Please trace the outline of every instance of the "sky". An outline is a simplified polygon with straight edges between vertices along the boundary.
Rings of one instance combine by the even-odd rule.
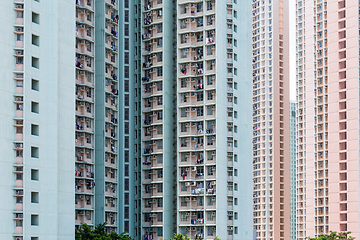
[[[295,4],[295,0],[289,0],[289,10],[290,38],[290,89],[290,100],[296,101],[296,29],[295,25],[296,23]]]

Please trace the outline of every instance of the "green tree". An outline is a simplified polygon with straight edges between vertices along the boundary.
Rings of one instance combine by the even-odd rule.
[[[176,234],[178,233],[174,233],[174,237],[169,239],[170,240],[190,240],[190,239],[186,234],[185,236],[180,233]]]
[[[169,239],[170,240],[190,240],[190,239],[186,234],[185,236],[180,233],[174,233],[174,237]],[[217,237],[213,240],[221,240],[221,239]],[[195,239],[197,240],[202,240],[199,238],[199,237]]]
[[[132,240],[134,239],[129,236],[127,236],[125,232],[119,234],[115,232],[109,233],[106,231],[106,227],[107,223],[106,222],[102,224],[98,224],[93,230],[91,227],[84,223],[81,225],[79,230],[75,230],[75,240]]]
[[[317,238],[311,238],[309,237],[306,239],[311,240],[352,240],[356,238],[350,236],[348,235],[352,232],[341,232],[337,233],[336,231],[330,231],[330,234],[323,234],[321,235]]]

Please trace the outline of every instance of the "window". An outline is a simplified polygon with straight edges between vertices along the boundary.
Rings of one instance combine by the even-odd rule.
[[[124,30],[124,34],[125,36],[129,36],[129,24],[125,24]]]
[[[16,203],[19,204],[23,203],[23,197],[16,197]]]
[[[39,203],[39,192],[31,192],[31,203]]]
[[[125,14],[124,19],[125,22],[129,22],[129,10],[125,10]]]
[[[23,180],[23,174],[21,173],[17,173],[16,176],[16,180]]]
[[[34,158],[39,158],[39,148],[37,147],[33,147],[32,145],[31,150],[31,157]]]
[[[32,61],[31,61],[33,69],[34,68],[39,69],[39,65],[40,63],[39,58],[33,57],[32,56]]]
[[[129,38],[125,38],[124,41],[124,50],[129,50]]]
[[[35,181],[39,181],[39,170],[35,169],[31,169],[31,180]]]
[[[16,41],[23,41],[23,34],[16,34]]]
[[[124,62],[125,64],[129,64],[129,52],[125,52],[124,55]]]
[[[39,125],[31,124],[31,135],[35,136],[39,136]]]
[[[31,89],[35,91],[39,91],[39,81],[34,79],[32,79],[31,85]]]
[[[16,57],[16,64],[23,64],[23,57],[22,56],[20,57]]]
[[[36,113],[39,114],[39,103],[35,102],[31,102],[31,111],[32,113]]]
[[[124,66],[124,78],[129,78],[129,66]]]
[[[23,81],[16,81],[16,87],[23,87]]]
[[[127,205],[129,204],[129,193],[125,193],[124,196],[124,204]]]
[[[162,68],[163,67],[158,67],[157,70],[157,76],[162,76],[163,75]]]
[[[127,191],[129,190],[129,179],[125,179],[124,182],[124,190]]]
[[[129,120],[129,110],[130,109],[126,108],[124,110],[124,116],[125,120]]]
[[[23,18],[23,11],[17,11],[16,14],[16,18]]]
[[[40,22],[40,15],[34,12],[32,12],[32,22],[36,24],[39,24]]]

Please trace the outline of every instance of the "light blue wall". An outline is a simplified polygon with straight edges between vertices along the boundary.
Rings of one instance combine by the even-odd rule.
[[[234,82],[236,82],[238,87],[234,90],[234,94],[238,99],[238,103],[234,108],[238,113],[238,119],[234,119],[234,125],[238,125],[238,132],[235,136],[238,140],[238,151],[233,153],[238,155],[236,163],[234,160],[234,168],[238,169],[238,177],[234,177],[234,182],[238,182],[239,190],[234,194],[234,198],[238,198],[238,205],[234,205],[234,212],[238,212],[238,221],[234,220],[234,226],[238,228],[238,235],[234,235],[233,239],[246,240],[252,239],[253,231],[253,180],[252,170],[253,168],[252,145],[252,57],[252,1],[237,0],[237,4],[233,4],[234,8],[237,12],[237,19],[234,18],[234,21],[237,25],[238,32],[233,35],[238,40],[237,47],[234,47],[234,53],[237,53],[238,61],[234,61],[234,65],[238,70],[238,75],[234,77]]]
[[[36,1],[24,0],[24,75],[23,94],[24,98],[23,123],[23,140],[24,144],[23,163],[23,185],[24,189],[23,206],[24,219],[23,228],[24,239],[28,239],[32,236],[49,239],[73,239],[75,219],[74,206],[74,168],[73,159],[75,154],[74,141],[74,113],[75,109],[74,92],[74,83],[75,75],[74,66],[75,46],[74,35],[75,23],[74,0],[61,0],[34,2]],[[0,120],[1,129],[0,146],[2,154],[0,162],[0,193],[2,200],[0,212],[1,222],[0,239],[11,239],[15,231],[15,223],[12,212],[15,208],[15,201],[13,188],[15,183],[15,176],[12,172],[15,161],[15,152],[12,147],[15,139],[15,128],[13,127],[15,114],[15,106],[13,102],[15,90],[14,78],[15,62],[14,53],[15,41],[14,32],[15,14],[13,2],[3,3],[0,8],[1,18],[1,31],[5,35],[0,41],[0,47],[2,54],[0,61],[0,74],[2,78],[0,85],[0,96],[2,108]],[[31,203],[31,191],[39,191],[39,204]],[[31,33],[40,36],[40,47],[31,44]],[[31,16],[32,10],[40,15],[40,25],[31,22]],[[32,113],[30,108],[32,100],[39,103],[39,114]],[[31,67],[31,56],[39,58],[39,70]],[[31,136],[31,124],[39,125],[39,136]],[[39,147],[39,158],[31,158],[31,146]],[[31,181],[31,169],[39,170],[39,181]],[[31,214],[39,215],[39,226],[31,226]],[[39,80],[39,92],[31,89],[31,79]]]

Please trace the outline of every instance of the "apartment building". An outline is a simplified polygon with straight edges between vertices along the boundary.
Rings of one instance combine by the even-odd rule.
[[[141,145],[140,169],[137,173],[142,178],[137,182],[142,202],[137,203],[140,214],[137,225],[137,233],[144,239],[155,239],[170,238],[174,232],[180,232],[194,238],[214,239],[217,235],[222,239],[252,239],[251,180],[251,126],[251,51],[249,35],[251,28],[251,4],[228,0],[225,5],[213,0],[207,1],[169,1],[154,0],[150,1],[137,1],[136,6],[142,13],[135,13],[136,22],[139,26],[135,30],[141,37],[137,50],[136,63],[142,75],[138,77],[137,91],[141,98],[136,99],[142,108],[137,122],[141,127],[141,134],[138,138]]]
[[[297,239],[304,239],[332,231],[351,231],[354,237],[359,238],[358,182],[359,178],[359,171],[358,160],[359,148],[358,123],[359,119],[358,110],[359,98],[358,91],[359,85],[358,81],[359,67],[358,17],[359,3],[354,1],[305,1],[297,1],[297,140]]]
[[[250,38],[245,36],[251,32],[251,8],[250,3],[229,0],[225,2],[215,1],[177,1],[177,30],[176,34],[177,46],[177,91],[177,173],[175,177],[177,181],[177,231],[188,235],[192,239],[199,237],[206,239],[212,239],[218,236],[222,239],[251,239],[252,235],[250,219],[252,211],[248,209],[251,199],[251,159],[251,136],[251,59]]]
[[[72,37],[75,26],[75,5],[73,1],[67,0],[42,1],[16,0],[1,2],[0,19],[2,36],[0,40],[1,57],[0,68],[2,79],[0,83],[0,100],[1,104],[0,119],[0,141],[2,156],[0,162],[0,174],[1,178],[0,191],[1,198],[0,217],[1,224],[0,231],[0,238],[17,240],[28,239],[34,240],[41,239],[73,239],[75,219],[74,206],[74,169],[73,158],[75,154],[74,135],[74,90],[75,67],[73,63],[75,41]]]
[[[256,239],[290,239],[290,137],[289,80],[289,5],[288,1],[276,0],[254,0],[253,5],[253,163],[254,197],[254,228],[256,232]]]
[[[76,25],[75,29],[76,47],[75,63],[76,69],[75,84],[76,82],[75,96],[76,100],[75,123],[75,187],[76,191],[75,198],[75,211],[76,227],[83,223],[93,226],[97,224],[107,222],[107,231],[119,231],[118,216],[120,196],[119,191],[119,167],[120,163],[119,150],[119,105],[119,70],[118,66],[119,58],[118,54],[119,38],[119,8],[118,1],[112,0],[97,1],[89,0],[84,1],[76,0]],[[124,105],[129,106],[129,100],[128,96],[124,100]],[[121,155],[122,163],[125,156]]]
[[[105,0],[98,1],[88,0],[42,2],[35,0],[21,0],[2,4],[3,15],[1,30],[14,36],[0,40],[1,47],[8,58],[15,61],[0,62],[5,76],[14,79],[13,85],[5,81],[0,82],[1,99],[5,106],[1,116],[5,134],[1,134],[1,141],[6,157],[1,162],[1,174],[13,180],[0,185],[6,196],[0,210],[4,229],[0,231],[6,239],[71,239],[82,222],[92,226],[107,221],[107,231],[127,232],[136,238],[149,239],[169,238],[177,231],[193,238],[252,239],[252,162],[251,152],[252,77],[251,22],[251,3],[229,0],[224,4],[214,0],[180,0],[176,1],[148,0],[129,1]]]
[[[290,176],[291,192],[291,224],[291,228],[290,232],[291,236],[290,239],[296,239],[296,101],[291,100],[290,103],[290,162],[290,170],[291,178]]]

